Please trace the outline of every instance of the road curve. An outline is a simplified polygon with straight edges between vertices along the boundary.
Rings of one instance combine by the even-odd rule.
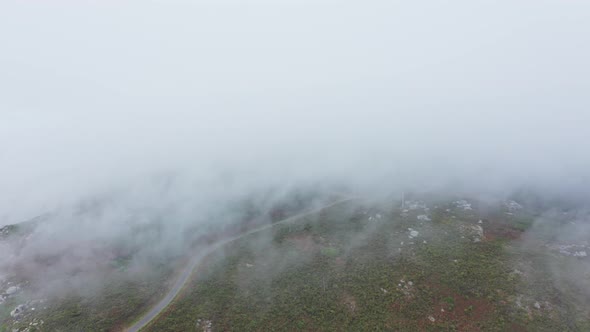
[[[201,262],[203,258],[224,246],[239,239],[247,236],[273,227],[276,225],[283,224],[297,220],[308,215],[317,213],[327,208],[352,200],[354,198],[345,198],[320,207],[312,210],[306,211],[274,223],[259,227],[238,235],[218,242],[202,250],[195,255],[181,272],[173,286],[161,300],[136,322],[125,330],[128,332],[136,332],[143,328],[161,313],[176,297],[190,278],[197,265]]]

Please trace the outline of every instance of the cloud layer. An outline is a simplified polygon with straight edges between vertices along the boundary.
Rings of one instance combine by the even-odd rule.
[[[143,2],[28,2],[6,1],[0,11],[0,92],[0,224],[16,222],[108,191],[129,190],[158,174],[182,173],[204,186],[190,186],[185,196],[214,197],[229,177],[244,193],[256,187],[335,181],[366,189],[419,188],[451,185],[478,190],[511,190],[524,184],[568,192],[583,191],[589,179],[590,154],[586,152],[589,140],[590,45],[584,42],[590,29],[589,4],[581,1],[526,1],[518,3],[476,3],[464,1],[442,4],[375,1],[361,4],[350,1],[278,2],[201,1]]]

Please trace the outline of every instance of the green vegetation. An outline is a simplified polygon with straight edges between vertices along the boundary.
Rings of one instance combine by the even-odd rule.
[[[321,253],[326,256],[333,257],[334,257],[338,256],[339,252],[340,251],[336,248],[332,247],[326,247],[321,249]]]
[[[587,320],[580,320],[568,306],[565,298],[555,304],[550,314],[542,310],[517,307],[518,296],[540,297],[530,292],[538,285],[526,285],[527,281],[514,274],[514,266],[519,260],[528,259],[527,253],[510,246],[511,240],[498,235],[478,242],[474,240],[473,231],[479,217],[469,211],[445,211],[443,207],[433,211],[433,222],[417,222],[415,213],[400,217],[398,211],[381,211],[382,218],[368,218],[373,212],[363,213],[355,207],[339,207],[322,213],[317,217],[278,227],[264,234],[252,235],[215,254],[201,267],[199,275],[164,313],[145,330],[150,331],[169,331],[194,330],[198,319],[210,321],[214,330],[248,331],[253,330],[298,330],[357,331],[366,330],[499,331],[516,330],[551,331],[582,330]],[[419,231],[420,235],[413,239],[407,235],[410,227]],[[554,287],[544,284],[539,292],[557,292]],[[511,232],[519,232],[519,227],[512,227]],[[545,270],[539,265],[538,275]]]
[[[409,210],[360,207],[351,203],[339,205],[303,219],[281,224],[231,243],[207,257],[181,294],[145,331],[207,331],[209,325],[213,331],[287,331],[291,330],[354,331],[378,330],[427,331],[587,331],[590,327],[588,300],[579,290],[590,285],[590,279],[574,280],[565,277],[557,279],[555,271],[576,271],[577,275],[590,275],[590,269],[576,258],[559,255],[542,245],[525,245],[521,238],[524,231],[545,240],[555,233],[548,225],[536,225],[531,211],[508,211],[499,207],[482,217],[474,210],[449,203],[440,203],[429,211],[420,208]],[[139,317],[166,292],[178,259],[156,263],[138,273],[132,263],[132,251],[122,247],[120,255],[110,260],[110,270],[105,276],[107,286],[84,293],[64,292],[61,297],[48,299],[46,307],[30,312],[15,323],[9,317],[10,310],[27,301],[25,293],[10,298],[0,308],[0,332],[10,331],[14,328],[44,331],[105,331],[120,330]],[[44,322],[36,327],[29,324],[40,320]],[[426,213],[432,219],[418,217]]]
[[[91,290],[85,289],[89,293],[80,294],[81,289],[66,291],[59,297],[50,298],[42,304],[30,305],[32,307],[37,307],[35,311],[29,311],[14,324],[10,322],[9,312],[19,304],[27,302],[27,294],[13,298],[0,306],[0,332],[29,328],[30,331],[110,331],[118,327],[122,327],[148,309],[153,302],[163,295],[167,280],[173,272],[169,264],[157,264],[150,267],[149,273],[142,273],[132,280],[121,273],[125,265],[121,265],[120,269],[105,277],[107,281],[105,287]],[[30,323],[40,321],[44,322],[33,328]]]

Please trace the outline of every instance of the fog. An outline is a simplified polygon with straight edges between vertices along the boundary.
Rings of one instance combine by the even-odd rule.
[[[552,186],[580,186],[588,180],[589,103],[590,46],[584,42],[589,31],[589,4],[579,1],[553,1],[509,3],[471,3],[436,4],[375,1],[361,5],[350,2],[183,1],[161,2],[29,2],[5,1],[0,12],[1,32],[0,77],[0,152],[0,209],[3,223],[12,223],[113,187],[124,188],[127,181],[141,179],[159,172],[185,172],[208,179],[220,172],[235,173],[241,178],[260,176],[260,180],[276,184],[332,178],[372,186],[380,182],[392,187],[404,179],[404,186],[425,186],[453,181],[462,185],[503,188],[524,183]]]
[[[269,191],[280,198],[300,188],[343,188],[365,197],[403,191],[451,190],[506,195],[523,187],[586,199],[590,182],[590,130],[590,43],[590,3],[583,1],[457,2],[445,3],[386,1],[232,1],[4,1],[0,8],[0,225],[17,223],[48,212],[60,215],[35,234],[35,245],[11,254],[30,258],[39,252],[61,252],[75,241],[112,239],[132,232],[135,226],[166,218],[165,237],[136,240],[152,242],[151,252],[182,245],[182,230],[193,225],[236,222],[240,217],[226,210],[237,201],[259,196],[261,205],[270,206]],[[79,216],[80,207],[101,207],[101,213]]]

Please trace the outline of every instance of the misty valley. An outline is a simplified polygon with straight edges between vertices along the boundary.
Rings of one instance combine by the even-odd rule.
[[[71,241],[61,252],[37,252],[30,257],[19,253],[56,215],[43,216],[29,222],[3,227],[0,232],[3,247],[10,246],[23,258],[3,267],[0,282],[0,331],[295,331],[363,331],[367,330],[418,331],[586,331],[590,329],[590,270],[588,230],[583,223],[589,215],[583,207],[563,201],[542,199],[530,193],[514,195],[509,199],[406,193],[400,197],[368,199],[350,194],[320,194],[307,191],[283,196],[282,200],[245,201],[234,204],[238,221],[205,230],[188,227],[183,231],[182,247],[166,245],[155,252],[145,249],[164,239],[162,220],[155,220],[112,242]],[[104,206],[96,205],[78,214],[98,213]],[[169,302],[161,302],[174,287],[178,287]],[[158,308],[153,316],[138,324],[152,308]],[[186,274],[179,287],[175,286],[182,274]]]
[[[590,332],[590,0],[451,1],[345,0],[0,0],[0,332],[118,332],[325,331]]]

